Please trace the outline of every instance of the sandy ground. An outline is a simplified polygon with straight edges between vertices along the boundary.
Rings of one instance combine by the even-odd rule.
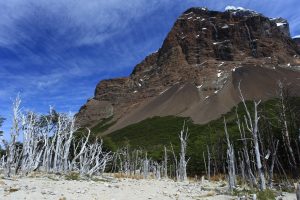
[[[73,180],[64,180],[64,178],[49,176],[45,176],[41,177],[30,177],[7,179],[0,179],[0,200],[19,200],[23,199],[38,200],[42,199],[61,200],[77,200],[81,199],[86,200],[135,200],[154,199],[165,200],[176,199],[180,200],[211,199],[221,200],[240,199],[237,197],[217,194],[226,190],[226,185],[224,188],[224,183],[219,182],[217,183],[180,183],[169,180],[146,180],[124,179],[118,179],[112,178],[108,181],[98,180],[81,180],[77,181]],[[285,193],[282,199],[285,200],[290,199],[288,200],[296,199],[295,194]]]

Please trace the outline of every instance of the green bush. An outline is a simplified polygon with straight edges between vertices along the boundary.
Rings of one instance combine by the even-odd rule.
[[[274,191],[270,190],[271,189],[267,189],[263,191],[259,191],[257,194],[257,199],[260,200],[274,200],[276,196],[275,195]]]

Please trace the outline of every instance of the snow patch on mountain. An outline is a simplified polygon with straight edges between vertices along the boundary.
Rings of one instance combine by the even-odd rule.
[[[225,11],[234,10],[249,10],[242,7],[237,7],[229,5],[225,7]]]

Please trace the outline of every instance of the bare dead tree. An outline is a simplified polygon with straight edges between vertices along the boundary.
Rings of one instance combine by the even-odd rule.
[[[13,168],[16,175],[20,169],[22,174],[28,174],[28,173],[39,169],[48,172],[68,173],[71,171],[78,171],[82,175],[90,176],[97,173],[99,174],[103,173],[106,165],[111,159],[111,152],[104,152],[102,147],[103,143],[102,141],[91,144],[88,143],[90,132],[88,129],[88,135],[76,141],[74,135],[77,130],[74,115],[59,114],[57,118],[57,123],[53,124],[52,114],[48,117],[41,116],[32,112],[22,113],[20,109],[21,100],[18,96],[13,104],[13,124],[10,141],[2,140],[6,146],[6,153],[1,162],[1,166],[4,167],[7,176],[11,176],[12,170]],[[22,135],[23,143],[18,143],[20,133]],[[73,153],[71,153],[71,147],[73,144]]]
[[[140,169],[138,165],[139,155],[139,150],[138,149],[133,152],[134,156],[135,157],[133,171],[134,169],[134,175],[136,175],[136,171],[139,169],[140,172]]]
[[[81,161],[79,160],[84,158],[81,156],[85,153],[86,153],[87,144],[90,136],[90,129],[87,128],[88,134],[86,136],[82,136],[82,138],[78,141],[73,140],[72,143],[73,143],[74,155],[74,156],[70,162],[71,170],[75,169],[75,168],[79,169],[78,165],[81,165],[82,167],[82,159]]]
[[[254,113],[253,120],[249,111],[244,98],[241,91],[240,85],[239,83],[239,87],[240,97],[244,106],[245,112],[246,110],[246,114],[244,117],[245,123],[248,130],[252,135],[252,139],[254,144],[254,148],[256,160],[256,165],[258,173],[260,180],[260,188],[261,190],[265,190],[266,188],[266,184],[264,172],[262,168],[261,155],[259,146],[258,131],[258,123],[260,118],[258,115],[258,107],[261,101],[256,102],[255,100],[254,103]]]
[[[16,157],[19,155],[16,155],[17,153],[16,147],[17,141],[21,127],[21,119],[20,121],[21,113],[20,105],[21,103],[21,99],[19,95],[18,94],[14,102],[13,103],[13,109],[12,107],[13,112],[13,116],[12,127],[10,135],[10,141],[8,142],[3,139],[4,140],[2,140],[5,146],[6,150],[6,160],[7,160],[4,166],[5,166],[5,170],[7,178],[8,177],[12,176],[11,175],[12,168],[16,168],[17,166],[15,165]]]
[[[80,174],[84,176],[85,175],[91,176],[97,173],[98,173],[102,174],[104,171],[107,164],[112,158],[110,152],[103,152],[103,143],[102,139],[99,143],[96,139],[96,142],[93,144],[88,144],[86,148],[84,148],[83,154],[80,155]]]
[[[40,126],[41,126],[40,122],[38,120],[38,116],[36,115],[32,112],[28,112],[27,115],[23,115],[22,118],[22,127],[23,137],[22,160],[21,171],[26,174],[27,173],[35,170],[38,168],[42,161],[42,157],[45,152],[45,148],[43,144],[44,140],[44,136],[40,130]]]
[[[236,180],[235,165],[235,161],[234,150],[233,146],[230,141],[225,118],[224,116],[224,126],[225,134],[227,142],[227,156],[228,170],[228,174],[229,190],[232,191],[236,186]]]
[[[163,164],[164,178],[168,178],[168,158],[167,149],[165,145],[164,147],[164,160]]]
[[[293,167],[297,166],[296,165],[296,161],[293,150],[291,144],[290,134],[289,132],[287,119],[286,112],[287,112],[285,94],[283,83],[280,80],[278,83],[279,88],[280,106],[281,109],[280,116],[283,125],[282,130],[283,139],[285,147],[289,156],[287,157],[291,159],[290,164]]]
[[[211,176],[211,155],[208,144],[207,147],[207,177],[210,182]]]
[[[244,152],[240,151],[238,153],[238,158],[240,162],[239,161],[240,172],[241,170],[241,175],[243,183],[245,183],[246,179],[245,170],[245,162],[243,157],[243,153]]]
[[[186,181],[187,179],[187,173],[186,171],[188,160],[186,160],[186,150],[187,146],[188,132],[188,128],[185,129],[185,124],[184,124],[179,136],[180,142],[180,157],[178,169],[179,173],[179,180],[182,181]]]
[[[237,120],[236,123],[237,123],[241,138],[241,139],[243,143],[243,149],[242,147],[243,156],[245,164],[245,167],[248,179],[251,186],[252,187],[257,184],[256,181],[256,179],[252,170],[250,158],[248,150],[248,144],[247,140],[252,138],[246,138],[246,134],[244,126],[244,124],[240,122],[240,119],[237,110],[236,111]]]
[[[153,163],[154,167],[153,165],[154,169],[154,174],[156,179],[159,180],[161,179],[161,165],[157,162],[156,161]]]
[[[172,143],[170,144],[171,148],[171,151],[173,155],[174,163],[175,167],[174,165],[174,169],[176,180],[179,180],[179,175],[178,164],[177,157],[174,150]],[[171,165],[170,166],[171,168]]]
[[[271,163],[269,173],[269,187],[272,188],[273,186],[273,174],[275,163],[277,151],[279,142],[278,140],[274,141],[273,142],[273,151]]]
[[[54,108],[50,107],[50,116],[48,117],[44,117],[45,125],[45,127],[40,129],[40,131],[43,136],[44,152],[42,160],[43,160],[42,167],[44,168],[43,170],[49,173],[52,165],[52,157],[54,146],[54,140],[51,141],[49,138],[50,138],[50,136],[54,135],[54,126],[52,122],[54,118],[53,111],[52,113],[53,109]]]
[[[147,154],[147,153],[146,151],[145,157],[143,161],[143,175],[144,179],[147,179],[149,174],[149,160]]]

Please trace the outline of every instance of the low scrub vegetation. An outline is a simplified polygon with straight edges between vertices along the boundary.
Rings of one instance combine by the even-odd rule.
[[[80,180],[80,174],[77,172],[69,172],[69,173],[65,175],[65,179],[68,180]]]

